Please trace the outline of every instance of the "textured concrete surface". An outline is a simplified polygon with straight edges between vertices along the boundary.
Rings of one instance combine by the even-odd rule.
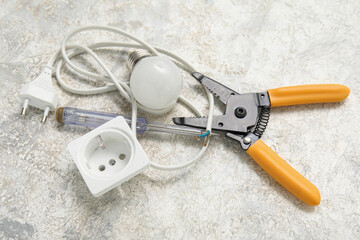
[[[359,121],[360,59],[360,4],[359,0],[279,1],[202,1],[187,3],[172,1],[102,1],[2,1],[0,5],[0,94],[0,148],[0,239],[265,239],[360,239]],[[322,203],[316,207],[307,206],[287,192],[257,166],[239,147],[237,143],[223,137],[213,138],[206,155],[195,165],[183,171],[169,172],[149,170],[99,198],[94,198],[89,192],[77,169],[65,150],[68,142],[86,133],[86,129],[70,128],[57,125],[52,114],[45,126],[39,123],[42,112],[31,108],[25,119],[19,116],[21,105],[18,95],[20,87],[34,78],[49,57],[59,46],[65,34],[76,27],[89,24],[108,24],[122,28],[154,45],[166,48],[180,54],[198,69],[240,92],[261,91],[282,86],[305,84],[338,83],[347,85],[351,90],[349,98],[342,103],[320,104],[272,109],[271,120],[263,139],[267,144],[318,187],[322,196]],[[139,139],[150,159],[164,163],[182,162],[197,152],[201,144],[188,137],[149,134]],[[99,96],[81,97],[63,92],[56,83],[56,90],[61,98],[61,105],[129,114],[130,105],[115,92]],[[100,55],[108,60],[117,77],[128,77],[124,62],[125,51],[100,51]],[[205,110],[206,102],[200,87],[189,76],[184,75],[188,85],[183,94]],[[159,121],[170,122],[172,116],[192,115],[185,107],[180,105],[167,115],[149,118]],[[104,40],[117,40],[116,36],[96,32],[84,36],[85,42]],[[70,84],[78,79],[65,70],[63,76]],[[78,59],[79,64],[86,62],[84,57]],[[223,107],[217,103],[217,112]]]

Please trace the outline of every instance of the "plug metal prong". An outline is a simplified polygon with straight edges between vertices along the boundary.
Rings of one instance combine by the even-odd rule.
[[[24,116],[26,113],[28,107],[29,101],[30,100],[26,98],[24,101],[23,106],[21,111],[21,115]]]
[[[44,111],[44,114],[42,119],[41,122],[44,123],[46,122],[48,114],[49,114],[50,107],[46,107]]]

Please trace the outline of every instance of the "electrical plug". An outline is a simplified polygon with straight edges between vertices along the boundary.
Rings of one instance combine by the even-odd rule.
[[[53,72],[52,68],[48,66],[44,66],[41,71],[39,75],[31,82],[24,85],[21,89],[20,93],[20,97],[23,102],[23,106],[21,111],[21,115],[25,115],[29,105],[40,109],[44,110],[44,114],[41,122],[44,124],[50,111],[54,111],[57,107],[59,102],[58,98],[53,86],[51,77]]]

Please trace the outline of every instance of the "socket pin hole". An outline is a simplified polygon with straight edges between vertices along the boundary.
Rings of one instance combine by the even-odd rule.
[[[263,94],[259,95],[263,98],[265,97],[265,94]]]
[[[120,160],[124,160],[126,157],[126,155],[124,154],[120,154],[119,157]]]
[[[116,164],[116,160],[114,159],[110,159],[109,161],[109,165],[114,166]]]
[[[236,94],[234,93],[229,94],[232,96],[233,96]]]
[[[224,124],[221,122],[219,122],[218,125],[219,127],[223,127]]]
[[[104,165],[100,165],[99,168],[100,171],[104,171],[105,170],[105,166]]]

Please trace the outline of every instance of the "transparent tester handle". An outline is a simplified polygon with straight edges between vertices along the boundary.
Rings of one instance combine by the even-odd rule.
[[[91,111],[68,107],[64,107],[58,109],[56,113],[56,119],[60,122],[66,124],[82,126],[96,128],[118,116],[123,116],[128,124],[131,125],[131,120],[129,117],[118,114],[107,113],[101,112]],[[138,134],[143,134],[146,130],[146,125],[147,123],[145,118],[137,118],[137,128],[136,130]]]

